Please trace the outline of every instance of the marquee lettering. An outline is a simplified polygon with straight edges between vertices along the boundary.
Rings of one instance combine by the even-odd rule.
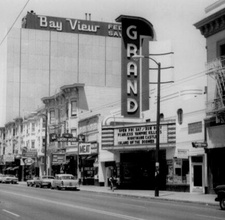
[[[138,75],[137,66],[135,62],[131,61],[130,60],[127,64],[127,96],[128,94],[127,101],[127,113],[135,113],[138,109],[139,106],[138,101],[133,97],[137,97],[138,93],[138,80],[137,82]],[[128,26],[128,28],[126,30],[127,37],[131,40],[135,40],[137,39],[137,35],[136,26],[132,25],[130,26]],[[127,58],[129,58],[138,53],[138,49],[136,45],[132,43],[128,43],[127,46]],[[133,76],[132,79],[131,81],[131,76]]]
[[[131,25],[133,26],[130,26],[128,27],[126,32],[128,37],[133,40],[137,40],[137,31],[135,31],[131,32],[132,29],[136,29],[138,27]]]

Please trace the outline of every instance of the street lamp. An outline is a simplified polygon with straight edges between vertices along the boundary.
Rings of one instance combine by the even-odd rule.
[[[158,73],[157,88],[157,106],[156,123],[156,143],[155,160],[155,197],[158,197],[159,195],[159,156],[160,138],[160,93],[161,75],[161,63],[153,59],[153,58],[141,55],[136,55],[132,56],[132,59],[137,60],[137,59],[146,58],[152,60],[157,65],[158,69]]]

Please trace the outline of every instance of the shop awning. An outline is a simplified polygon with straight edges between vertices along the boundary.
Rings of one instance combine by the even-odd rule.
[[[10,170],[14,170],[19,169],[19,166],[17,166],[13,168]]]
[[[12,168],[13,167],[10,167],[6,168],[6,170],[11,170]]]

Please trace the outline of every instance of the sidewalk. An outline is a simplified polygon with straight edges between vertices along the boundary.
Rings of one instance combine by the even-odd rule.
[[[135,190],[117,189],[112,192],[109,187],[105,187],[86,185],[81,185],[80,188],[81,191],[101,193],[113,194],[119,196],[123,196],[141,198],[158,199],[174,201],[179,201],[208,205],[214,205],[218,207],[219,203],[215,201],[216,195],[214,194],[206,194],[194,193],[184,192],[164,191],[159,191],[159,197],[155,197],[155,193],[154,190]],[[24,184],[25,186],[26,182],[19,182],[20,185]]]
[[[143,198],[158,199],[176,201],[180,201],[194,203],[208,205],[214,205],[218,206],[220,204],[219,203],[215,201],[216,195],[212,194],[206,194],[194,193],[184,192],[164,191],[159,191],[159,197],[155,197],[155,191],[153,190],[133,190],[117,189],[113,192],[108,188],[110,187],[89,186],[81,185],[79,190],[86,191],[99,193],[103,193],[114,194],[120,196],[125,196]]]

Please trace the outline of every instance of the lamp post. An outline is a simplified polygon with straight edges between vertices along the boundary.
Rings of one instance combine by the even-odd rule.
[[[159,158],[160,140],[160,93],[161,75],[161,63],[157,61],[150,57],[148,57],[141,55],[135,55],[131,57],[133,58],[131,59],[138,60],[136,59],[146,58],[151,60],[155,63],[156,63],[158,71],[157,88],[157,105],[156,122],[156,142],[155,159],[155,197],[158,197],[159,195]]]

